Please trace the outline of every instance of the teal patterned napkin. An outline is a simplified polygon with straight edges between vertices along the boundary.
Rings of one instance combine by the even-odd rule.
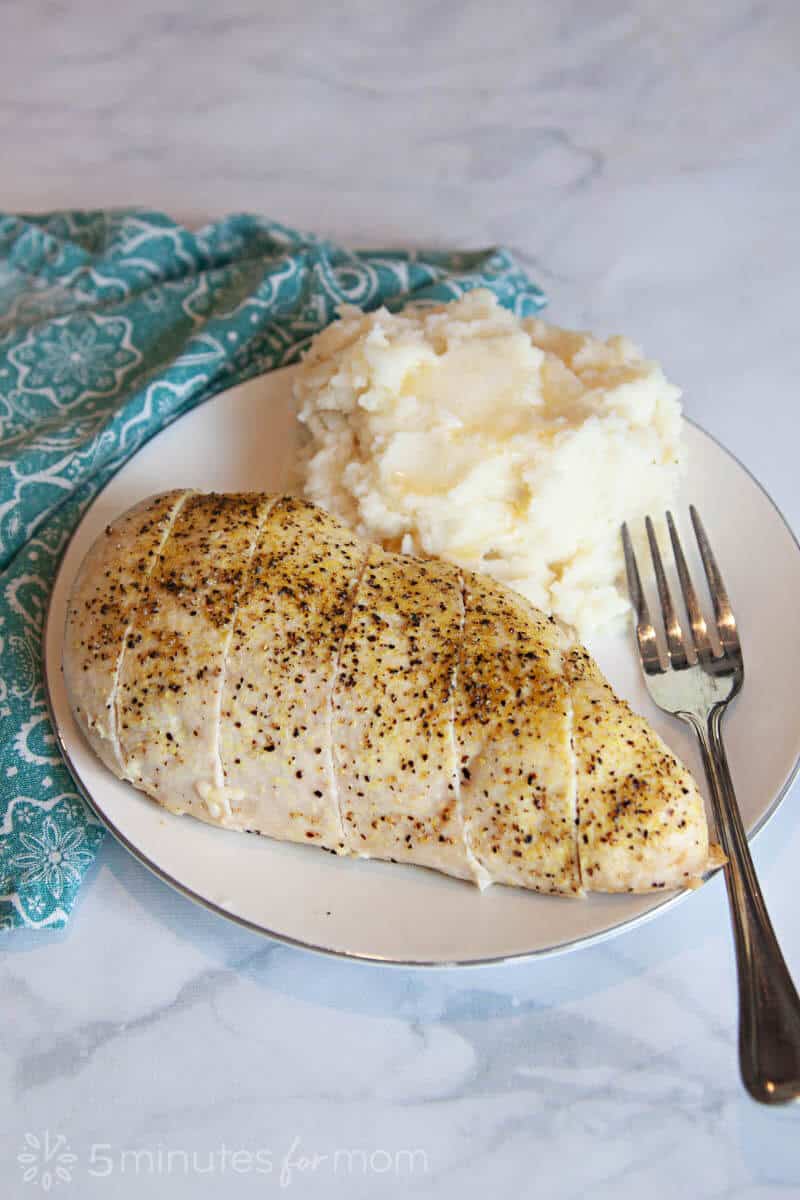
[[[478,286],[490,288],[503,304],[525,315],[539,311],[545,298],[502,250],[468,253],[352,252],[257,217],[238,214],[193,233],[160,213],[126,210],[73,212],[21,217],[0,215],[0,928],[63,926],[102,839],[102,830],[81,798],[59,754],[46,710],[40,642],[50,586],[65,543],[89,503],[114,473],[152,435],[202,401],[237,382],[291,362],[344,301],[366,308],[400,307],[410,300],[448,300]]]

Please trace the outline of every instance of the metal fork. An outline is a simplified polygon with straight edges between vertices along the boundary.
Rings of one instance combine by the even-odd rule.
[[[737,963],[739,1003],[739,1056],[742,1079],[751,1097],[764,1104],[781,1104],[800,1099],[800,1002],[773,930],[755,872],[726,757],[721,728],[725,710],[744,685],[744,664],[735,619],[717,563],[696,509],[692,505],[690,513],[712,601],[720,651],[712,644],[671,513],[666,516],[677,572],[690,627],[684,635],[671,595],[651,518],[646,517],[646,528],[661,607],[667,648],[667,662],[662,661],[627,525],[621,527],[629,589],[635,616],[636,635],[646,686],[654,702],[663,710],[687,722],[697,734],[710,789],[713,814],[727,862],[724,871],[732,919]]]

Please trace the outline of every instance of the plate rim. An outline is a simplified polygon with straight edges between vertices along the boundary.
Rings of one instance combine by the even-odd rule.
[[[395,968],[435,970],[491,967],[559,956],[601,944],[642,925],[693,895],[692,889],[685,889],[667,897],[646,911],[630,917],[609,928],[550,946],[516,953],[476,958],[437,961],[382,956],[378,954],[329,947],[274,930],[229,910],[183,883],[151,859],[132,842],[98,806],[81,779],[68,748],[53,703],[47,650],[54,613],[54,598],[68,552],[90,513],[124,468],[166,429],[215,400],[238,388],[247,386],[278,372],[270,370],[209,396],[154,434],[109,479],[92,500],[62,547],[54,574],[42,630],[42,648],[44,692],[47,711],[60,753],[77,790],[98,821],[138,862],[175,891],[214,914],[260,935],[293,947],[331,958]],[[718,448],[744,472],[764,496],[790,536],[796,551],[800,555],[800,539],[771,495],[749,468],[721,441],[698,422],[684,413],[683,419]],[[766,810],[747,833],[748,844],[754,840],[772,819],[800,773],[800,750],[787,778]],[[703,877],[703,887],[723,869],[718,866]]]

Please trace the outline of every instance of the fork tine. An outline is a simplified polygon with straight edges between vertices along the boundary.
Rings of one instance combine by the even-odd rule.
[[[652,520],[648,515],[645,520],[648,540],[655,573],[671,665],[678,669],[688,665],[681,627],[676,614],[661,557]]]
[[[642,586],[638,568],[627,524],[623,523],[621,529],[629,593],[636,616],[636,633],[643,669],[647,674],[662,673],[664,669],[661,662],[655,631],[651,621],[646,598]]]
[[[723,652],[740,653],[740,644],[734,616],[723,580],[699,515],[695,507],[690,505],[690,514],[703,564],[714,609],[716,621]]]
[[[693,643],[698,659],[703,662],[712,656],[706,623],[689,572],[672,514],[668,510],[666,518],[682,593],[690,621],[691,631],[689,638]]]

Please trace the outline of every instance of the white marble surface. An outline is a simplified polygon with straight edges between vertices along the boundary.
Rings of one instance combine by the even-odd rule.
[[[143,203],[195,220],[245,207],[358,244],[511,245],[549,291],[551,319],[632,334],[684,385],[687,410],[732,448],[767,486],[796,529],[800,524],[796,460],[800,163],[797,54],[800,12],[792,0],[698,5],[691,0],[539,4],[225,3],[61,4],[19,0],[0,9],[0,108],[3,149],[0,204],[10,209]],[[800,1186],[800,1114],[758,1111],[742,1094],[736,1068],[734,976],[722,880],[653,924],[600,948],[549,962],[453,973],[388,970],[328,960],[279,946],[229,926],[173,894],[109,840],[66,932],[8,935],[2,945],[3,1022],[0,1031],[0,1195],[33,1195],[16,1162],[26,1132],[64,1134],[78,1158],[63,1196],[241,1197],[279,1194],[334,1197],[519,1195],[763,1200],[796,1195]],[[756,864],[789,961],[800,975],[800,916],[795,893],[800,841],[797,787],[755,847]],[[295,1164],[327,1154],[306,1172]]]

